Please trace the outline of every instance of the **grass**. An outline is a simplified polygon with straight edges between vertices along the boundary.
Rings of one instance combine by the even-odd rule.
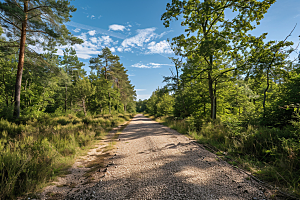
[[[101,116],[76,117],[76,115],[69,114],[65,116],[53,117],[46,115],[37,119],[19,121],[19,124],[9,122],[0,118],[0,199],[14,199],[19,196],[36,191],[44,187],[49,181],[53,180],[58,176],[66,174],[68,169],[74,162],[76,157],[86,154],[87,151],[95,146],[96,142],[104,138],[105,134],[114,127],[133,117],[133,115]]]
[[[249,126],[244,127],[237,122],[223,123],[219,121],[203,123],[201,127],[196,128],[191,119],[187,119],[177,120],[171,117],[164,116],[164,117],[155,118],[146,114],[146,116],[156,120],[156,121],[192,138],[203,144],[220,157],[233,165],[251,172],[252,174],[276,187],[280,187],[284,191],[299,196],[300,192],[300,133],[299,124],[297,124],[293,127],[286,127],[281,129],[255,126],[247,125]]]

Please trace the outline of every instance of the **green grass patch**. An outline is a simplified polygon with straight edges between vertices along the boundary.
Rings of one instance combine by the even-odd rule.
[[[46,116],[38,119],[31,119],[18,124],[9,122],[0,118],[0,199],[14,199],[19,196],[39,190],[45,186],[49,181],[54,180],[57,176],[61,176],[68,173],[67,170],[74,162],[76,157],[83,155],[90,149],[94,147],[97,142],[105,137],[106,133],[114,127],[133,117],[133,114],[121,115],[97,116],[84,117],[80,118],[75,115],[69,114],[65,116],[53,117]]]
[[[300,195],[300,122],[295,122],[293,126],[289,126],[282,129],[247,125],[246,127],[237,121],[223,122],[217,120],[214,122],[196,122],[202,126],[195,126],[196,119],[192,117],[185,119],[177,119],[167,116],[156,118],[150,116],[158,122],[189,136],[200,143],[208,145],[212,147],[211,151],[217,154],[221,158],[235,166],[241,167],[251,172],[256,176],[261,179],[290,192],[298,196]]]

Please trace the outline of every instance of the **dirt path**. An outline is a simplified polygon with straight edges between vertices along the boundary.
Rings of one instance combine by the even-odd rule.
[[[215,155],[204,149],[193,141],[184,136],[141,115],[137,115],[123,131],[119,136],[119,142],[109,165],[104,170],[104,175],[100,176],[95,176],[94,182],[87,184],[83,187],[75,188],[66,195],[63,199],[202,199],[206,200],[215,199],[225,199],[236,200],[247,199],[267,199],[264,193],[265,189],[253,181],[245,174],[240,172],[230,165],[223,161],[219,161]]]

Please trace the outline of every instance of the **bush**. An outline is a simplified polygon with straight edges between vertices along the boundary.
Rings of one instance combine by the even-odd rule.
[[[0,199],[13,199],[21,194],[35,191],[41,184],[49,180],[63,168],[62,166],[68,166],[68,160],[73,159],[78,154],[78,150],[83,149],[92,143],[96,136],[101,136],[107,130],[123,121],[127,117],[133,115],[112,116],[110,115],[105,119],[101,117],[95,118],[88,116],[81,119],[71,114],[63,116],[53,117],[49,115],[45,115],[26,121],[22,120],[25,125],[12,123],[1,118],[0,123]]]

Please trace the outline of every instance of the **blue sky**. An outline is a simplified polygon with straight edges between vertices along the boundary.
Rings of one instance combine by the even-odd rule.
[[[166,8],[166,4],[171,2],[171,0],[108,0],[76,0],[71,2],[77,9],[67,26],[74,35],[82,38],[85,42],[80,45],[74,45],[80,60],[86,64],[85,69],[89,72],[89,59],[98,55],[103,47],[108,46],[114,54],[118,55],[128,71],[129,77],[137,92],[137,99],[142,99],[149,98],[151,94],[155,89],[164,85],[163,80],[163,76],[168,76],[173,66],[169,58],[167,57],[174,56],[168,44],[167,39],[170,39],[183,33],[184,29],[178,22],[172,23],[170,28],[164,28],[162,21],[160,19]],[[265,17],[257,28],[252,34],[257,36],[265,32],[269,32],[267,40],[283,40],[298,22],[297,26],[289,41],[293,41],[298,44],[300,32],[300,0],[278,0],[271,7]],[[62,55],[62,49],[59,49],[58,54]],[[296,57],[296,54],[291,55]]]

